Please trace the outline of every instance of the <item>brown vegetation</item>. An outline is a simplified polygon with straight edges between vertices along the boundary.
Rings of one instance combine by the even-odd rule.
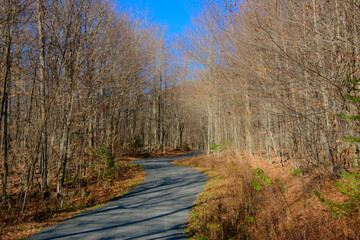
[[[44,220],[60,209],[84,208],[92,202],[91,194],[82,192],[94,184],[110,192],[112,185],[128,176],[128,164],[121,161],[121,157],[144,151],[142,155],[151,156],[158,145],[165,154],[166,146],[181,147],[191,143],[184,121],[184,111],[178,104],[174,96],[177,91],[175,87],[179,74],[174,63],[177,57],[170,58],[163,31],[156,25],[144,19],[137,19],[128,12],[117,12],[111,8],[107,1],[97,0],[78,1],[14,0],[12,1],[0,1],[0,82],[1,89],[0,144],[1,159],[0,174],[1,199],[0,203],[2,222],[8,225],[18,221]],[[34,201],[39,201],[42,208],[43,216],[33,209]],[[77,203],[69,202],[69,195],[79,196],[84,195]],[[48,204],[54,201],[54,206]]]
[[[199,128],[204,136],[203,140],[207,150],[211,150],[212,146],[226,143],[234,148],[245,149],[249,155],[266,151],[269,163],[273,161],[271,157],[274,153],[281,163],[291,161],[294,168],[324,168],[336,175],[339,170],[358,166],[359,148],[359,118],[360,48],[360,2],[355,0],[345,1],[312,0],[308,1],[286,0],[277,0],[217,1],[203,1],[203,9],[194,19],[194,27],[186,33],[183,42],[184,54],[197,81],[191,82],[193,98],[198,105]]]
[[[356,0],[344,1],[312,0],[308,1],[286,0],[241,0],[219,1],[203,1],[203,9],[194,19],[194,27],[187,32],[183,40],[184,54],[197,81],[186,83],[193,87],[189,93],[197,103],[199,126],[207,152],[216,155],[216,159],[196,160],[202,166],[210,167],[219,180],[209,190],[217,193],[199,197],[205,201],[205,210],[195,208],[194,221],[190,221],[190,229],[211,239],[251,238],[256,239],[302,239],[314,238],[335,239],[344,238],[359,239],[359,228],[358,209],[353,200],[359,205],[358,195],[349,199],[338,199],[342,204],[337,203],[337,196],[346,196],[346,191],[341,195],[329,182],[343,174],[358,171],[360,155],[360,94],[359,90],[360,78],[360,2]],[[256,166],[260,166],[274,183],[268,186],[261,181],[263,191],[255,192],[253,184]],[[223,158],[221,152],[229,148],[235,148],[235,157]],[[294,176],[289,175],[290,168]],[[352,178],[359,177],[353,173]]]
[[[246,236],[263,237],[255,226],[262,221],[278,222],[275,228],[266,228],[267,237],[282,233],[284,238],[314,236],[321,217],[326,218],[324,231],[319,236],[353,238],[355,229],[348,220],[334,219],[328,214],[313,217],[310,205],[313,195],[307,190],[316,188],[318,198],[329,204],[320,191],[325,184],[315,185],[341,173],[351,172],[358,168],[360,156],[360,0],[308,0],[245,0],[203,1],[199,13],[193,20],[193,26],[184,33],[181,40],[168,43],[163,29],[144,18],[135,18],[128,12],[115,12],[105,0],[58,1],[37,0],[0,1],[0,84],[1,88],[0,139],[1,155],[0,178],[2,217],[11,223],[15,207],[20,220],[25,217],[32,201],[36,199],[52,199],[53,191],[60,200],[60,209],[66,205],[68,195],[78,194],[85,184],[84,179],[92,179],[106,190],[123,172],[124,166],[117,160],[129,153],[136,154],[141,148],[144,156],[149,156],[157,145],[166,153],[166,147],[203,149],[220,157],[222,151],[230,147],[247,155],[249,159],[261,157],[259,164],[276,162],[279,169],[291,168],[294,174],[301,173],[301,177],[288,178],[277,172],[293,185],[285,190],[294,193],[284,197],[281,185],[264,186],[265,191],[247,196],[237,190],[251,188],[246,184],[235,185],[234,181],[249,183],[252,171],[236,161],[225,160],[219,166],[225,176],[231,176],[231,180],[222,187],[231,186],[229,193],[232,198],[249,198],[248,203],[221,203],[214,211],[219,213],[229,211],[237,215],[240,208],[243,212],[240,219],[223,217],[220,233],[209,229],[212,237],[227,238],[226,232],[231,235],[249,229]],[[270,206],[254,224],[249,216],[254,218],[260,213],[257,208],[266,201]],[[218,166],[219,161],[210,160],[207,164]],[[264,165],[266,175],[273,171]],[[211,228],[220,230],[215,223]],[[331,226],[336,223],[341,229]]]
[[[203,156],[190,159],[180,160],[176,164],[194,167],[206,173],[209,178],[204,192],[200,194],[190,215],[187,232],[194,239],[360,239],[360,220],[357,208],[353,209],[355,216],[349,217],[344,215],[336,217],[329,207],[314,194],[314,190],[321,192],[324,198],[343,203],[347,199],[336,188],[333,183],[340,180],[336,179],[326,172],[298,173],[288,164],[282,167],[277,164],[270,164],[253,157],[241,157],[234,153],[228,153],[219,158],[214,156]],[[269,185],[262,181],[257,173],[256,168],[263,170],[265,177],[270,179]],[[255,192],[254,185],[254,178],[258,179],[261,185],[261,190]]]

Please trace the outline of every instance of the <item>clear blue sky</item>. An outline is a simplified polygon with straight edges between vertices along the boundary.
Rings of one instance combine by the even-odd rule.
[[[186,26],[190,25],[190,17],[195,11],[195,13],[199,11],[199,0],[112,0],[118,9],[137,9],[141,12],[147,12],[150,19],[159,24],[168,26],[168,33],[173,34],[181,33],[182,29]]]

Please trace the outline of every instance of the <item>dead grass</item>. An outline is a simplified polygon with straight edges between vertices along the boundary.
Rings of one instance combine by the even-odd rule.
[[[360,221],[359,216],[354,218],[334,217],[329,208],[316,197],[313,190],[320,191],[326,198],[342,203],[346,198],[338,192],[334,185],[335,179],[330,174],[317,172],[307,173],[307,175],[297,174],[287,164],[283,167],[277,164],[269,164],[265,161],[251,157],[239,158],[233,153],[227,153],[227,155],[220,158],[203,156],[179,161],[175,164],[193,167],[207,174],[209,178],[204,191],[200,194],[190,215],[187,232],[191,239],[296,239],[360,239]],[[271,179],[271,184],[267,185],[255,172],[256,167],[262,169],[267,177]],[[262,189],[256,193],[253,187],[254,178],[258,179]]]

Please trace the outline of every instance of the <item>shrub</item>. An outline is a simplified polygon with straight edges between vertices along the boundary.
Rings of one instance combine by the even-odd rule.
[[[101,180],[105,182],[107,178],[108,179],[114,175],[115,171],[114,172],[115,166],[115,156],[111,154],[110,148],[104,145],[100,145],[94,152],[93,150],[93,157],[98,160],[97,161],[94,165],[93,167],[97,168],[99,170],[97,171],[99,178],[101,175]]]
[[[181,151],[191,151],[191,148],[187,145],[189,144],[185,144],[180,147]]]
[[[219,144],[215,144],[211,145],[209,150],[211,154],[212,153],[220,153],[228,149],[229,147],[229,142],[225,141],[223,141],[223,142]]]
[[[346,216],[352,218],[356,217],[359,213],[360,209],[360,173],[344,173],[339,175],[341,179],[334,183],[340,193],[348,198],[343,202],[337,202],[327,199],[318,191],[314,191],[315,195],[323,202],[327,205],[333,215],[337,217],[342,217]]]

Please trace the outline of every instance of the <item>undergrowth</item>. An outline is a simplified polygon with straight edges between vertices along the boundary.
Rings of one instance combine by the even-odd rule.
[[[338,218],[348,217],[352,219],[356,218],[360,212],[360,174],[356,172],[352,173],[345,172],[347,173],[339,174],[340,180],[334,183],[340,193],[347,197],[343,202],[337,202],[326,198],[323,194],[318,191],[314,190],[314,194],[318,197],[321,202],[325,203],[330,210],[333,215]]]
[[[204,190],[198,197],[188,219],[188,226],[186,233],[190,239],[328,239],[360,239],[358,184],[359,176],[355,174],[345,175],[335,183],[337,190],[332,181],[330,176],[305,175],[298,171],[280,168],[275,165],[260,164],[260,161],[244,157],[240,159],[237,155],[227,153],[226,157],[208,156],[201,156],[176,162],[176,164],[192,167],[206,173],[209,179]],[[325,201],[332,204],[323,204],[314,193],[316,188],[326,193],[321,195],[327,200],[326,196],[332,196],[335,200]],[[340,210],[345,213],[348,209],[351,213],[342,214],[340,218],[333,213]]]

